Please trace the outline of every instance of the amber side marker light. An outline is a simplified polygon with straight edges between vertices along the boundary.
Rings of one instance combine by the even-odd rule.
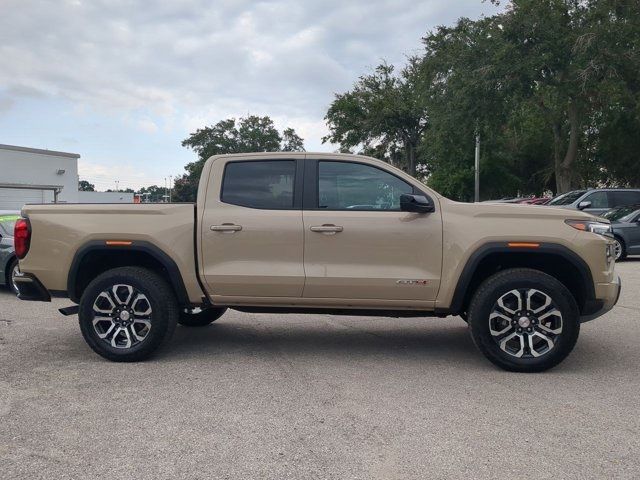
[[[508,245],[509,248],[536,248],[540,247],[540,243],[520,242],[509,242]]]
[[[110,240],[112,241],[107,241],[104,243],[108,246],[128,246],[132,245],[132,241],[122,241]]]

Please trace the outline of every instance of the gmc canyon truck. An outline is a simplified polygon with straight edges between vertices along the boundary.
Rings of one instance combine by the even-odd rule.
[[[579,211],[524,205],[458,203],[445,198],[402,171],[375,159],[361,156],[288,152],[214,156],[207,161],[202,172],[196,204],[88,205],[26,205],[15,228],[15,247],[21,271],[16,278],[20,299],[50,301],[52,296],[67,297],[76,305],[60,310],[65,314],[78,314],[80,329],[91,349],[112,361],[139,361],[147,358],[171,337],[177,324],[194,327],[207,325],[221,317],[228,308],[246,312],[336,314],[405,317],[461,315],[467,322],[475,344],[491,362],[510,371],[539,372],[557,365],[570,353],[577,340],[581,323],[609,311],[619,298],[620,280],[614,273],[614,254],[610,223]]]

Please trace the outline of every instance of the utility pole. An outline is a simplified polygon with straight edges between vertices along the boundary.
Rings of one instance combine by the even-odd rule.
[[[479,194],[480,184],[479,177],[480,155],[480,135],[478,131],[475,140],[475,202],[478,203],[479,201]]]
[[[173,181],[173,177],[171,174],[169,177],[169,203],[173,202],[172,201],[172,193]]]
[[[167,187],[167,177],[164,177],[164,188],[165,192],[164,197],[164,202],[167,203],[168,196]]]

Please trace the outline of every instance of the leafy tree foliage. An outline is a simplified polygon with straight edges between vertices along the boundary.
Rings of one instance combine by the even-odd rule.
[[[424,54],[408,60],[406,67],[397,74],[385,63],[371,74],[361,77],[350,91],[336,96],[327,113],[330,134],[326,139],[350,149],[355,147],[401,166],[411,173],[424,175],[432,186],[452,198],[470,200],[473,196],[474,158],[474,139],[478,133],[481,138],[481,192],[483,198],[497,198],[519,194],[541,194],[548,191],[563,192],[577,187],[603,185],[640,186],[640,164],[638,157],[640,122],[640,7],[637,0],[515,0],[504,2],[492,1],[505,7],[499,14],[474,20],[462,18],[450,26],[440,26],[423,38]],[[419,167],[412,166],[412,149]]]
[[[351,91],[336,95],[325,118],[331,133],[322,140],[339,144],[344,151],[362,145],[364,152],[377,155],[394,164],[401,163],[412,175],[416,175],[416,154],[421,137],[428,125],[428,120],[425,99],[420,87],[419,62],[418,58],[411,58],[406,66],[397,75],[392,65],[380,64],[371,75],[361,76]]]
[[[137,192],[141,197],[143,202],[147,203],[156,203],[163,202],[166,191],[165,187],[161,187],[157,185],[152,185],[147,187],[143,187]]]
[[[95,185],[85,180],[79,180],[78,185],[78,191],[87,191],[94,192],[95,190]]]
[[[199,129],[182,142],[183,146],[193,149],[198,154],[198,160],[187,164],[185,168],[187,173],[175,180],[173,192],[173,201],[191,202],[195,201],[198,184],[205,161],[213,155],[238,153],[257,152],[290,151],[304,151],[303,139],[291,128],[286,128],[281,135],[276,128],[271,118],[267,116],[250,116],[237,120],[233,118],[223,120],[212,126]]]

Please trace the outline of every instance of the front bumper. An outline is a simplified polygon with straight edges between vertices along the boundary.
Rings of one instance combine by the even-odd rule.
[[[589,304],[592,308],[586,310],[587,315],[581,315],[581,322],[586,322],[602,316],[613,308],[617,303],[619,299],[621,291],[621,280],[618,275],[613,282],[607,283],[598,283],[596,287],[596,293],[598,300],[593,301]]]
[[[18,298],[22,300],[31,301],[36,301],[51,302],[51,295],[44,286],[34,275],[26,273],[18,273],[15,278],[15,282],[18,289]]]

